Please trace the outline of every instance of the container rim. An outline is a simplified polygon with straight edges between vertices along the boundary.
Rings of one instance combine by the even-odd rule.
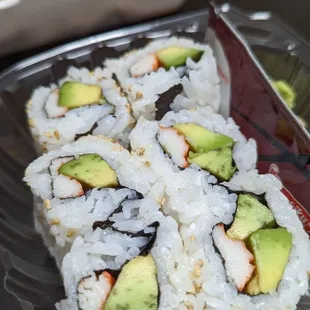
[[[209,11],[208,9],[200,9],[187,13],[177,14],[170,17],[159,18],[152,21],[144,22],[125,27],[117,28],[117,29],[78,39],[68,43],[65,43],[42,52],[35,55],[19,61],[9,66],[0,72],[0,81],[10,74],[12,73],[53,57],[61,56],[60,55],[78,48],[81,48],[86,45],[98,44],[103,41],[115,39],[128,35],[145,31],[152,30],[157,27],[171,24],[180,20],[192,19],[198,17],[207,15]]]

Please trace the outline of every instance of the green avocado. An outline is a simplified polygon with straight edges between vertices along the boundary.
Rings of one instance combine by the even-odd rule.
[[[244,240],[248,238],[251,234],[257,230],[264,228],[272,228],[276,227],[276,222],[274,217],[270,209],[263,204],[258,201],[257,198],[250,194],[239,194],[237,204],[237,209],[234,220],[231,227],[227,230],[227,236],[232,239],[240,240]]]
[[[234,140],[227,136],[210,131],[199,125],[192,123],[180,123],[172,126],[177,129],[180,134],[184,135],[192,150],[197,153],[209,152],[209,151],[228,146],[232,146],[234,144]]]
[[[250,295],[256,295],[262,293],[269,293],[277,289],[277,287],[282,277],[292,249],[292,234],[288,232],[286,228],[276,228],[274,229],[262,229],[251,234],[248,240],[248,248],[253,254],[255,259],[256,271],[254,278],[250,281],[244,291]]]
[[[190,164],[195,163],[203,169],[207,170],[221,180],[228,181],[232,176],[236,170],[236,168],[233,162],[232,155],[232,151],[231,147],[226,147],[218,149],[204,153],[194,153],[190,152],[188,160]]]
[[[72,109],[88,105],[105,103],[105,101],[103,97],[101,87],[97,85],[93,85],[85,84],[78,82],[68,81],[63,84],[60,88],[58,105],[62,107],[67,107],[68,109]]]
[[[103,308],[103,310],[143,310],[157,310],[158,306],[158,298],[159,292],[157,280],[157,272],[155,263],[153,258],[150,254],[146,256],[138,256],[129,262],[123,267],[115,284]]]
[[[292,86],[289,84],[284,80],[279,80],[277,81],[273,81],[272,84],[285,102],[286,102],[287,106],[291,109],[295,107],[296,93]]]
[[[203,51],[192,48],[186,48],[178,46],[173,46],[171,47],[165,48],[157,51],[155,54],[158,59],[160,63],[165,69],[169,69],[171,67],[177,67],[185,65],[186,63],[187,58],[191,58],[196,61],[198,61],[202,55]]]
[[[116,172],[111,168],[107,162],[102,159],[102,157],[97,154],[83,154],[78,159],[74,159],[63,164],[59,169],[59,173],[60,173],[69,177],[77,180],[87,187],[94,188],[116,187],[118,184]]]

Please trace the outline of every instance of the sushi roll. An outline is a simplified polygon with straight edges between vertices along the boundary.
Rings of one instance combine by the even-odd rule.
[[[210,108],[203,108],[192,110],[183,110],[179,112],[168,112],[162,120],[158,122],[152,122],[144,119],[140,119],[130,136],[131,148],[138,154],[143,150],[142,158],[149,161],[153,171],[164,179],[166,175],[167,171],[175,171],[189,167],[191,168],[196,167],[207,172],[219,181],[227,181],[233,176],[236,171],[248,171],[255,168],[257,159],[256,144],[253,139],[246,140],[235,123],[230,118],[226,120],[221,116],[213,113]]]
[[[281,192],[281,183],[272,175],[259,175],[256,170],[247,172],[239,172],[228,182],[222,184],[237,195],[236,208],[233,218],[229,223],[221,221],[214,226],[211,233],[206,235],[197,222],[197,235],[192,239],[183,237],[185,244],[190,248],[204,249],[202,255],[205,268],[201,278],[203,299],[205,300],[205,307],[212,309],[295,309],[300,297],[308,291],[308,274],[310,267],[310,242],[301,222],[287,199]]]
[[[85,68],[79,69],[72,67],[67,71],[67,76],[59,81],[57,85],[53,84],[48,87],[40,87],[35,90],[27,104],[27,116],[30,129],[38,148],[39,152],[44,152],[59,148],[63,145],[72,142],[79,137],[91,133],[95,135],[102,134],[110,138],[114,138],[124,145],[128,145],[128,134],[135,123],[131,113],[131,108],[115,81],[111,77],[112,73],[106,69],[96,68],[92,73]]]
[[[154,296],[158,293],[158,288],[156,274],[156,268],[152,257],[150,251],[156,239],[157,230],[159,223],[153,220],[162,218],[158,204],[154,198],[137,196],[124,200],[104,221],[98,221],[93,224],[93,230],[89,232],[83,237],[77,237],[74,242],[71,249],[64,257],[61,268],[67,299],[60,302],[57,306],[61,309],[102,309],[103,306],[113,309],[113,304],[115,307],[115,298],[121,303],[123,298],[124,304],[133,297],[119,295],[114,293],[116,289],[120,291],[130,283],[121,284],[123,275],[129,269],[128,276],[124,277],[130,279],[133,292],[127,292],[127,295],[138,294],[134,290],[134,283],[138,284],[139,290],[145,286],[139,284],[141,280],[148,281],[142,277],[141,272],[137,274],[138,268],[143,268],[148,266],[152,266],[152,271],[148,276],[152,276],[155,287]],[[153,215],[148,218],[141,216],[139,212],[140,208],[146,209]],[[132,271],[136,270],[136,274],[132,274],[130,265],[133,267]],[[75,264],[75,268],[71,269],[73,264]],[[157,305],[157,297],[154,300]],[[111,295],[112,301],[110,300],[109,295]],[[132,304],[133,309],[136,304]]]
[[[106,219],[112,211],[118,208],[120,203],[125,199],[131,198],[137,195],[145,195],[153,189],[156,179],[148,167],[139,161],[120,145],[100,136],[85,136],[74,142],[64,146],[58,150],[51,151],[37,159],[29,165],[25,173],[25,180],[35,195],[36,203],[34,210],[37,228],[45,237],[47,245],[59,264],[77,236],[82,236],[92,229],[94,222]]]
[[[146,309],[150,310],[163,309],[179,309],[179,306],[183,301],[173,294],[173,288],[176,281],[182,282],[183,287],[191,287],[191,280],[188,273],[181,277],[174,271],[176,265],[183,259],[181,270],[185,272],[186,260],[182,251],[182,243],[178,231],[178,225],[172,218],[163,216],[158,202],[150,197],[138,198],[139,204],[134,203],[134,200],[125,200],[105,221],[101,221],[94,224],[93,231],[88,233],[83,237],[76,238],[71,249],[64,258],[61,268],[67,299],[61,301],[55,306],[60,310],[76,309],[87,310],[114,309]],[[71,268],[74,263],[75,269]]]
[[[211,106],[214,111],[218,111],[220,99],[220,89],[216,63],[213,53],[209,45],[197,43],[190,39],[173,37],[168,39],[155,40],[140,50],[134,50],[128,53],[120,59],[109,59],[104,63],[111,71],[113,70],[119,83],[131,104],[136,119],[142,115],[147,119],[152,119],[161,117],[157,113],[159,100],[163,94],[169,91],[173,96],[171,103],[178,94],[178,96],[171,106],[173,108],[179,110],[183,108],[187,109],[199,106]],[[164,109],[168,110],[168,102],[164,102]]]

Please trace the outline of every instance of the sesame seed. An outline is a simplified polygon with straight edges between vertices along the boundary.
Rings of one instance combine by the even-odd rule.
[[[195,265],[193,273],[194,278],[195,277],[200,277],[201,275],[201,267],[203,266],[203,262],[200,258]]]
[[[60,220],[58,219],[54,219],[51,221],[51,225],[59,225],[60,224]]]
[[[195,294],[199,294],[201,292],[202,286],[199,284],[195,282],[194,281],[195,293]]]
[[[44,207],[48,210],[52,209],[51,208],[50,204],[50,200],[46,199],[45,199],[43,203]]]
[[[139,90],[136,94],[136,99],[140,99],[143,98],[143,95]]]
[[[144,155],[145,149],[146,148],[140,148],[137,150],[137,154],[140,156]]]
[[[67,233],[67,237],[69,237],[69,238],[74,236],[76,232],[74,229],[69,229]]]
[[[56,130],[58,129],[54,130],[54,136],[58,141],[60,138],[60,134],[58,130]]]

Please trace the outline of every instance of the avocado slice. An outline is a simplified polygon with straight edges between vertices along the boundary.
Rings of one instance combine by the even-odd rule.
[[[268,207],[263,204],[259,202],[257,198],[250,194],[239,194],[237,204],[237,209],[234,220],[231,227],[227,230],[227,236],[232,239],[241,240],[243,241],[248,238],[251,234],[257,230],[264,228],[272,228],[276,227],[276,222],[274,217],[271,211]]]
[[[82,183],[85,187],[95,188],[114,187],[118,186],[117,176],[116,173],[102,157],[97,154],[83,154],[78,159],[74,159],[63,164],[59,169],[59,173],[65,175]]]
[[[135,310],[141,309],[146,310],[157,310],[158,306],[158,298],[159,292],[157,280],[157,272],[155,263],[153,258],[150,254],[146,256],[138,256],[129,262],[123,267],[115,284],[102,310],[116,310],[118,309]]]
[[[294,108],[295,107],[296,93],[292,86],[284,80],[280,80],[276,81],[273,81],[272,84],[276,89],[279,94],[285,102],[290,109]]]
[[[275,291],[282,277],[292,249],[292,234],[285,229],[280,227],[281,228],[269,229],[262,229],[257,231],[250,235],[248,242],[248,246],[250,250],[255,256],[256,274],[252,280],[248,284],[244,291],[250,295],[256,295],[260,293],[267,293]]]
[[[231,147],[226,147],[218,149],[204,153],[194,153],[190,152],[188,160],[190,164],[195,163],[203,169],[207,170],[221,180],[226,181],[230,180],[230,179],[236,170],[236,168],[233,162],[232,155],[232,151]]]
[[[105,103],[102,93],[101,87],[97,85],[91,85],[73,81],[68,81],[63,84],[60,88],[59,95],[58,105],[62,107],[67,107],[68,109],[72,109],[84,106],[86,105],[99,104]]]
[[[208,152],[215,149],[234,145],[234,140],[226,135],[218,134],[208,130],[201,126],[193,123],[180,123],[172,126],[177,129],[179,133],[185,136],[185,138],[190,145],[192,150],[197,153]]]
[[[186,48],[178,46],[170,46],[172,47],[165,48],[157,51],[155,54],[159,61],[162,66],[166,69],[168,69],[172,67],[177,67],[185,65],[186,63],[187,58],[191,58],[196,61],[198,61],[203,53],[203,51],[193,48]]]

